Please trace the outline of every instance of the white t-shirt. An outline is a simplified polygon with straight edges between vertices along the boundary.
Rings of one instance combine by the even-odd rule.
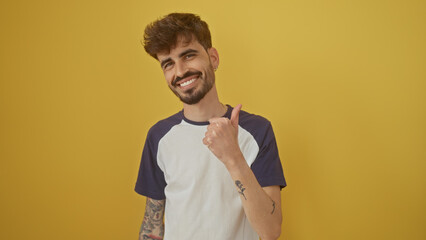
[[[138,178],[135,189],[137,193],[156,200],[166,199],[165,208],[165,240],[186,240],[191,239],[210,240],[259,240],[258,236],[249,223],[244,212],[240,196],[230,175],[222,162],[216,158],[202,141],[207,130],[208,122],[195,122],[184,118],[183,110],[176,114],[155,124],[148,133],[143,152]],[[262,187],[278,185],[282,188],[286,186],[274,134],[270,122],[262,117],[240,111],[238,137],[240,147],[245,159]],[[230,118],[232,108],[228,105],[228,110],[224,117]]]

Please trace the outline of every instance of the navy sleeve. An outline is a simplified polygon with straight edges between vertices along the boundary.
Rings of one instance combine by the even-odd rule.
[[[152,127],[148,133],[142,155],[140,167],[138,177],[135,188],[135,191],[140,194],[153,199],[160,200],[165,199],[164,189],[166,184],[163,171],[159,167],[157,163],[158,140],[153,133]]]
[[[279,185],[281,189],[286,186],[286,182],[284,177],[283,170],[278,153],[278,149],[274,133],[271,125],[269,121],[265,127],[264,131],[265,135],[262,136],[262,139],[258,139],[259,148],[259,152],[255,160],[251,166],[251,168],[259,183],[263,187],[277,185]]]

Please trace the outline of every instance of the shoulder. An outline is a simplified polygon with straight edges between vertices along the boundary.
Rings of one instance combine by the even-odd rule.
[[[241,110],[239,118],[239,126],[247,132],[250,135],[254,138],[258,145],[259,146],[263,146],[263,145],[271,143],[275,138],[272,128],[271,122],[269,120],[262,116],[246,112]]]
[[[239,126],[250,132],[257,131],[264,131],[271,127],[271,123],[269,120],[262,116],[246,112],[246,111],[241,110],[239,118]]]
[[[148,137],[149,139],[158,140],[162,138],[162,137],[169,132],[172,127],[181,123],[182,119],[182,113],[181,111],[167,118],[161,120],[152,126],[148,132]]]

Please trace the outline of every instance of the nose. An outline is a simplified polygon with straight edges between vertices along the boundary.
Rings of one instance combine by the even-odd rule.
[[[187,70],[186,67],[185,63],[181,62],[182,61],[177,61],[175,64],[175,76],[178,77],[183,77]]]

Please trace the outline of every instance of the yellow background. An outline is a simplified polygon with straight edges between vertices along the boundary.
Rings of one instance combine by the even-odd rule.
[[[136,239],[144,210],[144,199],[133,192],[143,145],[148,128],[157,121],[181,109],[181,104],[166,86],[158,63],[145,54],[140,42],[145,25],[158,17],[174,11],[197,12],[210,25],[214,45],[219,51],[221,62],[217,75],[219,94],[223,102],[233,105],[242,103],[245,110],[263,115],[272,121],[289,186],[282,192],[284,218],[282,239],[296,240],[371,239],[399,239],[426,240],[426,2],[418,0],[348,1],[224,1],[140,1],[99,1],[17,0],[0,2],[0,62],[1,140],[0,239],[80,239]]]

